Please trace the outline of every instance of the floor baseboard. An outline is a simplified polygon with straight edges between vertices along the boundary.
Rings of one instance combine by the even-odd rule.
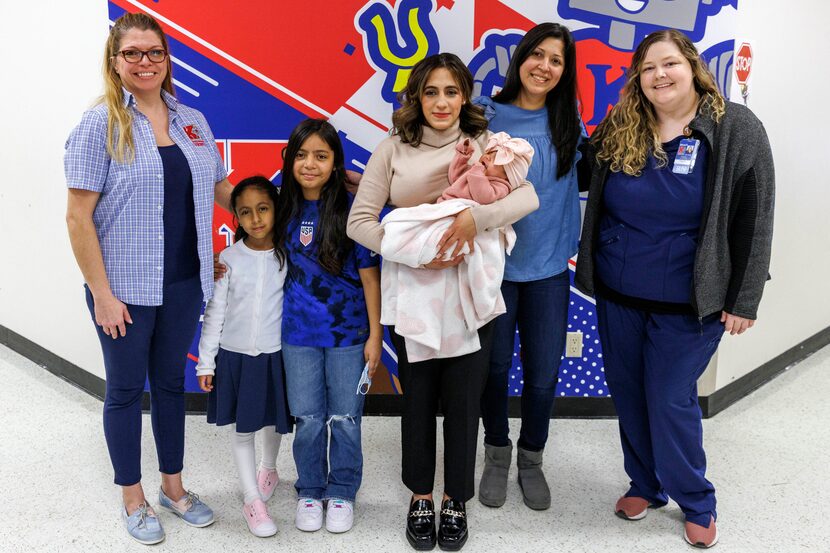
[[[830,343],[830,327],[827,327],[764,364],[709,395],[698,398],[704,418],[712,417],[773,379],[787,369]],[[105,381],[0,324],[0,343],[22,355],[51,373],[102,401],[105,391]],[[609,418],[617,416],[611,398],[557,397],[554,403],[552,418]],[[402,395],[373,395],[366,395],[364,415],[399,416],[402,410]],[[187,392],[185,396],[186,411],[190,414],[204,414],[206,410],[207,394]],[[520,415],[521,397],[509,397],[508,402],[508,416],[517,419]],[[145,392],[142,403],[143,410],[149,410],[149,394]]]

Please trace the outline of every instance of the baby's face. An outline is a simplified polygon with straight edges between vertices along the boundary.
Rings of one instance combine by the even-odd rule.
[[[506,180],[508,180],[504,166],[494,164],[495,150],[487,151],[479,158],[479,162],[483,164],[485,168],[484,175],[491,177],[497,177]]]

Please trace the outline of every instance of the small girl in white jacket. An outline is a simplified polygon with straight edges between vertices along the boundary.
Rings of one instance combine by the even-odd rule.
[[[276,187],[265,177],[249,177],[236,184],[230,200],[233,213],[238,222],[234,244],[220,253],[219,260],[228,269],[215,284],[214,293],[205,310],[199,349],[199,360],[196,368],[200,387],[209,394],[207,420],[220,426],[235,423],[235,431],[231,436],[233,453],[239,474],[244,500],[242,512],[251,533],[260,537],[275,535],[277,528],[265,505],[279,481],[276,469],[276,459],[283,434],[291,431],[293,423],[288,410],[281,352],[281,326],[284,282],[286,273],[285,259],[274,248],[274,214],[279,198]],[[254,434],[261,430],[262,456],[258,471],[255,465]]]

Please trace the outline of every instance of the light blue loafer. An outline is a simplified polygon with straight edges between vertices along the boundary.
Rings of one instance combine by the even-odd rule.
[[[150,545],[159,543],[165,539],[165,533],[155,512],[146,503],[142,503],[132,515],[128,514],[125,507],[121,506],[121,513],[127,530],[130,536],[138,542],[146,545]]]
[[[161,487],[159,490],[159,505],[166,510],[178,516],[188,525],[199,528],[211,525],[215,520],[213,510],[202,502],[199,498],[197,494],[187,491],[185,496],[177,501],[174,501],[165,495]]]

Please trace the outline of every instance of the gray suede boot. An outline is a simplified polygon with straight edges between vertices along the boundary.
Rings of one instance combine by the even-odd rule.
[[[490,507],[500,507],[505,503],[509,468],[511,463],[513,446],[512,442],[507,446],[499,447],[490,445],[485,443],[485,464],[479,487],[478,498],[481,503]]]
[[[518,472],[518,480],[523,496],[523,500],[526,505],[532,509],[537,510],[544,510],[549,508],[551,504],[551,499],[550,490],[542,470],[542,465],[543,451],[534,452],[526,450],[519,446],[517,458]]]

